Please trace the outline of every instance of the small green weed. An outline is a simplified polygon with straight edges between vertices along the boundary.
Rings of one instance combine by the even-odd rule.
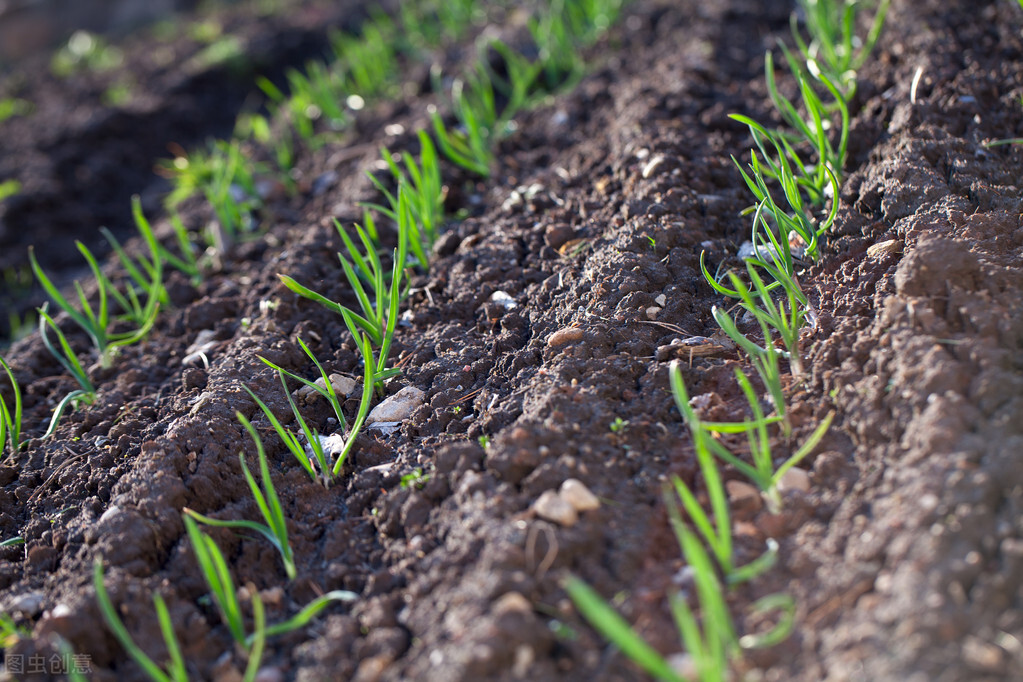
[[[21,390],[12,370],[3,357],[0,357],[0,363],[7,375],[12,387],[13,401],[13,407],[9,407],[0,394],[0,452],[7,450],[13,454],[21,448],[22,403]]]

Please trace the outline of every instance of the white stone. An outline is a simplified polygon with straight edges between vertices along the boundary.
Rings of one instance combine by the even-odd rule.
[[[575,508],[555,491],[549,490],[543,493],[532,505],[533,510],[539,517],[569,528],[578,522],[578,514]]]
[[[426,394],[421,390],[412,386],[407,386],[383,401],[374,408],[367,417],[366,424],[377,422],[399,422],[408,418],[416,408],[423,404]]]
[[[578,512],[597,510],[600,506],[600,501],[582,482],[575,478],[571,478],[564,481],[560,487],[559,496],[570,505]]]

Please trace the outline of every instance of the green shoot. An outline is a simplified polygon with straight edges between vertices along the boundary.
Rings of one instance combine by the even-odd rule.
[[[357,335],[356,339],[362,353],[364,366],[364,372],[363,390],[359,410],[346,437],[341,452],[335,461],[332,473],[334,477],[338,476],[365,422],[372,401],[373,387],[376,381],[377,372],[369,340],[363,335]]]
[[[203,533],[190,515],[185,515],[183,519],[197,562],[209,588],[222,619],[236,642],[244,647],[246,646],[246,636],[243,618],[235,587],[225,560],[219,548],[211,538]]]
[[[357,339],[364,332],[373,344],[381,349],[374,371],[375,380],[379,382],[386,376],[386,364],[397,321],[400,301],[404,294],[403,279],[409,249],[417,246],[415,227],[408,192],[399,187],[398,248],[394,250],[389,289],[384,283],[384,271],[367,232],[357,225],[357,231],[366,251],[363,256],[343,231],[338,228],[352,262],[339,253],[339,258],[348,281],[353,289],[362,311],[362,315],[311,290],[286,275],[278,275],[283,284],[297,294],[320,303],[341,315],[353,337]],[[372,301],[362,283],[363,279],[369,280],[374,296]]]
[[[98,603],[107,625],[123,648],[151,679],[157,682],[188,682],[188,676],[180,646],[177,641],[166,604],[160,594],[154,592],[153,599],[159,625],[170,660],[165,671],[136,644],[120,618],[105,588],[103,562],[101,557],[96,557],[93,566],[93,583]]]
[[[81,388],[69,393],[60,401],[55,409],[44,438],[51,436],[55,431],[61,417],[68,407],[76,408],[82,404],[90,404],[95,400],[96,390],[84,368],[60,328],[47,312],[48,303],[38,309],[40,334],[45,347],[58,361],[78,382]],[[61,351],[57,350],[49,339],[48,329],[54,331],[57,336]]]
[[[6,614],[0,614],[0,647],[7,649],[23,638],[31,637],[31,631],[23,627],[18,626],[10,615]]]
[[[792,55],[782,46],[783,52],[798,83],[801,97],[809,119],[804,118],[790,101],[779,93],[774,78],[773,57],[769,51],[765,56],[765,72],[768,90],[772,100],[785,122],[798,132],[799,138],[818,151],[820,163],[825,164],[837,175],[841,175],[846,159],[849,130],[849,113],[847,103],[838,87],[823,73],[816,74],[816,78],[825,88],[834,100],[832,105],[826,107],[810,81],[810,77]],[[831,122],[828,113],[835,110],[840,113],[840,122],[838,148],[834,146],[826,134]]]
[[[437,236],[438,230],[443,220],[443,206],[444,192],[436,150],[428,134],[424,131],[419,131],[420,164],[407,152],[402,154],[404,170],[396,163],[390,151],[385,148],[381,150],[382,157],[387,163],[393,177],[399,188],[405,187],[416,238],[412,240],[412,248],[422,267],[428,268],[425,252],[431,247]],[[372,182],[385,196],[389,207],[375,205],[371,207],[392,219],[395,223],[399,223],[401,214],[400,197],[390,191],[374,175],[369,175]],[[416,243],[422,244],[422,251],[416,249]]]
[[[630,659],[655,678],[671,682],[686,682],[686,678],[677,673],[665,659],[654,649],[594,590],[581,580],[570,575],[564,582],[564,588],[581,614],[605,637],[613,643]]]
[[[0,395],[0,452],[7,448],[9,443],[10,452],[15,453],[21,448],[22,402],[20,387],[10,367],[4,359],[0,356],[0,365],[5,371],[12,387],[13,401],[13,408],[8,407],[6,401]]]
[[[380,12],[375,12],[371,18],[363,23],[361,36],[357,37],[342,33],[335,33],[330,37],[337,64],[345,75],[350,95],[358,96],[363,102],[373,98],[389,95],[395,88],[395,75],[402,72],[398,65],[394,42],[391,36],[397,35],[398,28],[390,17]]]
[[[246,520],[225,520],[213,519],[186,508],[184,512],[198,521],[207,525],[254,531],[265,537],[280,553],[288,578],[293,580],[297,573],[293,554],[288,539],[287,526],[281,504],[271,479],[264,448],[259,435],[251,424],[240,412],[236,412],[236,417],[249,433],[257,447],[262,488],[257,484],[247,465],[243,451],[239,455],[241,468],[262,516],[267,523],[263,524]]]
[[[92,272],[96,279],[99,299],[98,308],[94,309],[88,300],[79,281],[74,282],[80,309],[72,305],[61,293],[40,267],[35,257],[33,247],[29,247],[29,259],[35,275],[51,299],[69,315],[90,337],[98,353],[101,366],[105,368],[110,367],[113,355],[118,348],[136,343],[146,336],[155,323],[159,306],[159,298],[163,291],[162,280],[153,282],[147,293],[147,302],[143,307],[131,288],[128,294],[118,292],[103,273],[93,255],[83,243],[76,242],[77,247],[87,261]],[[108,299],[112,294],[134,323],[135,329],[123,332],[112,331],[114,321],[111,317]],[[158,274],[160,266],[155,266]]]
[[[891,0],[882,0],[875,14],[865,40],[861,40],[855,35],[857,20],[856,15],[862,3],[854,0],[798,0],[811,38],[809,44],[804,40],[798,27],[796,13],[791,16],[791,29],[794,40],[808,67],[824,74],[833,81],[841,84],[845,101],[851,100],[856,88],[856,72],[865,63],[878,41]]]
[[[733,562],[733,547],[728,503],[723,480],[716,464],[715,457],[732,464],[751,477],[759,475],[759,471],[730,453],[712,434],[716,433],[766,433],[767,426],[780,418],[766,418],[756,405],[753,421],[737,423],[703,422],[689,404],[689,396],[682,378],[679,362],[674,361],[669,370],[670,383],[676,405],[689,428],[714,517],[713,523],[690,488],[678,476],[673,479],[674,489],[696,530],[711,549],[716,561],[730,584],[747,581],[766,571],[775,562],[776,546],[769,545],[767,552],[756,560],[741,567],[736,567]],[[669,505],[669,512],[676,507],[673,498]]]
[[[293,617],[283,622],[267,627],[265,633],[266,637],[289,633],[305,626],[322,611],[333,602],[351,602],[358,598],[358,594],[344,590],[334,590],[321,595],[308,604]],[[253,641],[255,636],[250,636],[248,641]]]
[[[169,299],[163,284],[163,269],[165,249],[157,240],[148,222],[142,213],[140,198],[136,194],[132,199],[133,218],[140,233],[149,248],[151,259],[139,257],[138,263],[128,255],[114,235],[104,227],[100,229],[116,253],[120,262],[139,291],[146,292],[152,310],[144,309],[141,305],[134,287],[129,287],[125,296],[120,295],[116,287],[110,287],[110,293],[129,314],[129,319],[137,324],[142,324],[150,314],[155,314],[156,305],[169,305]]]
[[[316,392],[329,402],[342,428],[347,428],[347,422],[342,410],[341,401],[334,388],[326,371],[301,338],[297,342],[319,371],[324,384],[322,387],[316,383],[282,368],[261,356],[259,359],[272,368],[298,381]]]
[[[294,415],[306,437],[312,451],[312,457],[308,454],[297,436],[282,425],[273,413],[248,387],[244,387],[266,416],[285,445],[302,467],[314,481],[320,480],[325,487],[329,487],[331,480],[329,463],[321,442],[317,434],[311,430],[296,408],[288,392],[283,372],[279,370],[279,374]]]

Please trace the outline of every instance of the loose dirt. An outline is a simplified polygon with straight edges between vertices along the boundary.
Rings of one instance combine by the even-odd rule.
[[[680,651],[665,597],[686,581],[662,500],[662,485],[672,473],[696,481],[693,449],[668,387],[669,360],[683,359],[685,383],[714,419],[742,419],[744,401],[732,375],[744,362],[734,351],[689,354],[671,341],[715,334],[711,306],[727,304],[703,281],[698,257],[729,266],[748,231],[748,196],[730,158],[747,154],[748,130],[726,118],[733,111],[770,119],[762,72],[764,51],[786,34],[791,3],[637,0],[592,56],[594,66],[576,89],[518,118],[518,131],[501,145],[498,172],[486,183],[446,166],[449,219],[428,272],[419,274],[392,352],[404,373],[387,388],[419,387],[426,401],[391,435],[372,429],[360,436],[342,480],[328,490],[312,482],[282,446],[243,387],[248,386],[283,419],[291,416],[281,385],[260,356],[311,378],[315,370],[296,343],[301,337],[331,371],[360,376],[358,352],[338,316],[285,290],[276,274],[290,274],[335,300],[350,301],[335,255],[341,245],[330,220],[358,221],[361,202],[377,198],[365,175],[381,146],[415,151],[413,131],[427,122],[428,78],[399,104],[364,114],[354,138],[300,158],[300,195],[270,203],[265,238],[239,245],[196,290],[173,275],[173,302],[144,343],[124,350],[110,372],[94,372],[100,399],[66,417],[54,438],[40,439],[52,406],[75,386],[34,336],[4,352],[24,391],[29,447],[0,465],[0,539],[22,535],[26,545],[0,550],[0,609],[32,632],[7,648],[6,656],[52,655],[55,633],[91,662],[91,680],[145,679],[103,625],[90,579],[93,558],[104,557],[110,594],[137,643],[157,657],[164,654],[150,594],[164,595],[193,678],[231,680],[244,665],[209,599],[180,521],[183,506],[225,518],[258,518],[236,456],[251,445],[234,412],[252,418],[267,445],[298,564],[298,578],[288,583],[277,553],[264,541],[210,528],[239,584],[254,583],[275,623],[327,590],[352,589],[358,600],[331,608],[306,628],[268,642],[266,680],[633,680],[643,675],[580,618],[559,583],[568,571],[588,580],[662,653]],[[1023,13],[1013,2],[895,2],[881,41],[861,75],[841,211],[821,261],[799,276],[819,318],[803,340],[808,377],[790,382],[794,438],[775,447],[783,458],[833,409],[838,417],[806,466],[810,490],[788,492],[781,514],[735,502],[739,564],[760,554],[769,536],[782,545],[777,567],[728,596],[742,633],[766,627],[747,610],[756,598],[781,591],[797,600],[796,631],[778,647],[749,653],[741,668],[749,680],[1006,680],[1023,678],[1023,467],[1023,293],[1020,176],[1023,149],[983,142],[1023,135]],[[129,231],[129,196],[141,191],[158,226],[162,181],[148,172],[169,142],[189,146],[229,128],[252,78],[217,69],[187,74],[185,56],[154,71],[144,43],[126,46],[126,73],[151,74],[132,105],[101,107],[102,83],[58,83],[37,64],[2,90],[36,102],[37,113],[0,123],[0,179],[18,178],[24,192],[0,204],[2,265],[24,265],[24,246],[34,242],[54,271],[69,266],[73,239],[96,243],[99,224]],[[354,15],[308,7],[284,21],[231,13],[231,29],[251,38],[257,73],[296,64],[323,46],[325,28]],[[570,477],[581,480],[602,502],[569,527],[540,519],[530,505]],[[184,364],[189,346],[207,329],[215,340],[202,363]],[[313,402],[305,417],[324,429],[330,410]],[[184,215],[191,226],[210,218],[198,201]],[[3,300],[24,309],[36,301],[10,289]]]

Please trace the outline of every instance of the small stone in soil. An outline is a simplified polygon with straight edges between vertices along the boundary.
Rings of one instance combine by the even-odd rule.
[[[558,495],[578,512],[594,510],[600,508],[600,503],[597,497],[578,479],[570,478],[563,482]]]
[[[578,514],[575,508],[561,497],[558,493],[552,490],[547,490],[534,503],[532,508],[539,517],[566,527],[570,527],[578,523]]]
[[[374,408],[366,418],[366,423],[383,422],[401,422],[410,416],[414,410],[422,404],[425,398],[425,392],[413,386],[407,386],[386,399]]]
[[[807,471],[793,466],[782,475],[777,484],[777,489],[781,492],[789,490],[795,490],[803,492],[809,491],[810,487],[810,477]]]
[[[557,348],[568,344],[577,342],[582,340],[584,336],[584,332],[581,328],[571,327],[567,327],[554,332],[548,339],[548,346],[552,348]]]

